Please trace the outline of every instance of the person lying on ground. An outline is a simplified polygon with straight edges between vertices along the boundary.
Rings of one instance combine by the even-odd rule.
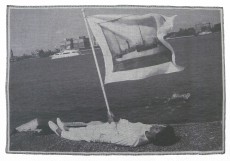
[[[59,136],[66,139],[71,140],[77,141],[98,142],[110,143],[125,146],[135,147],[153,142],[156,145],[169,145],[173,144],[178,141],[178,137],[175,136],[174,129],[170,126],[153,124],[155,125],[144,124],[139,122],[137,123],[132,123],[125,119],[121,119],[117,122],[113,122],[109,123],[109,122],[104,123],[99,121],[94,121],[87,123],[77,122],[79,123],[64,123],[57,117],[57,124],[51,121],[48,122],[49,128],[53,131]],[[71,126],[76,126],[72,128]],[[77,126],[82,126],[80,127],[75,127]]]

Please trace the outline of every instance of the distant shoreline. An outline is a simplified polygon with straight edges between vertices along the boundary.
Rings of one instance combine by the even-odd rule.
[[[166,38],[166,40],[176,39],[189,37],[194,37],[194,35],[189,35],[191,36],[183,36],[170,38]]]

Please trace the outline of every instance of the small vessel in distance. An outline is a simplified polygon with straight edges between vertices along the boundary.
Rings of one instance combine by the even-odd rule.
[[[69,57],[78,56],[80,55],[80,51],[78,50],[64,50],[51,56],[51,59],[56,59]]]
[[[202,32],[201,32],[197,35],[205,35],[213,33],[210,31],[204,31]]]

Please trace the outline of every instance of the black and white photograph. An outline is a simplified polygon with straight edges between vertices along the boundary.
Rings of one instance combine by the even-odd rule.
[[[111,155],[140,155],[177,154],[223,154],[225,150],[225,89],[223,7],[184,7],[150,6],[21,6],[9,6],[7,8],[7,76],[6,80],[7,114],[7,134],[6,153],[32,154]]]

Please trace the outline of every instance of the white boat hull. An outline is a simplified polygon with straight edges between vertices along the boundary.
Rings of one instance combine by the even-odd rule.
[[[211,32],[205,31],[207,32],[202,32],[198,34],[200,35],[205,35],[213,33]]]
[[[78,53],[69,53],[71,54],[67,54],[53,55],[52,54],[51,59],[57,59],[70,57],[77,56],[81,55]]]

